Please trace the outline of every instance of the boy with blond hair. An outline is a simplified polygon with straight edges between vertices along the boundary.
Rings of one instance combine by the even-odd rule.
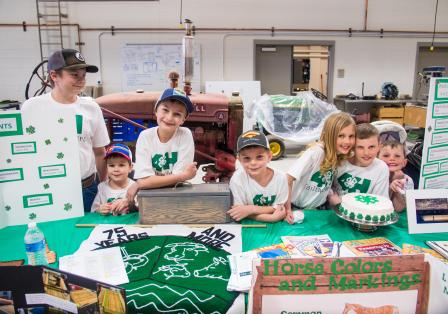
[[[285,205],[288,199],[288,185],[286,175],[281,172],[268,167],[268,163],[272,160],[272,154],[269,148],[269,143],[265,135],[257,131],[247,131],[238,138],[237,145],[238,159],[242,167],[239,168],[233,175],[229,184],[234,200],[234,204],[228,213],[234,220],[239,221],[247,217],[255,220],[269,222],[275,222],[284,219],[286,214]]]
[[[389,190],[389,195],[394,207],[395,211],[400,212],[404,210],[406,206],[405,191],[415,188],[412,178],[403,173],[402,169],[406,166],[407,160],[405,157],[405,148],[403,144],[394,140],[388,140],[381,145],[379,154],[379,158],[387,164],[389,171],[389,181],[390,185]]]
[[[190,99],[183,91],[172,88],[169,88],[164,91],[155,105],[154,110],[157,121],[157,126],[146,130],[140,133],[136,145],[136,158],[134,179],[138,180],[128,191],[128,199],[133,200],[136,194],[139,189],[149,189],[170,186],[183,181],[189,180],[195,177],[197,169],[196,164],[193,160],[194,156],[195,148],[191,131],[185,127],[181,127],[190,113],[194,112],[194,107]]]
[[[389,197],[389,171],[387,165],[381,160],[377,158],[380,147],[379,138],[379,133],[376,127],[369,123],[364,123],[356,126],[356,131],[355,152],[354,157],[342,163],[338,170],[337,178],[335,181],[335,193],[330,194],[328,200],[331,206],[341,203],[341,196],[348,193],[363,193],[374,194]]]

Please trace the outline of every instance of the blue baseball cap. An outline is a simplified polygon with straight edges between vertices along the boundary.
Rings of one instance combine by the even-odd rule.
[[[177,89],[171,88],[167,88],[169,89],[165,89],[161,96],[159,98],[154,107],[154,111],[155,111],[158,105],[162,102],[168,100],[176,100],[184,104],[186,108],[187,112],[187,114],[191,113],[194,111],[194,107],[191,101],[184,91]]]
[[[108,148],[106,152],[105,159],[106,159],[112,155],[118,155],[125,158],[129,161],[132,162],[132,153],[129,147],[123,144],[117,143],[118,144],[113,144],[110,146]]]

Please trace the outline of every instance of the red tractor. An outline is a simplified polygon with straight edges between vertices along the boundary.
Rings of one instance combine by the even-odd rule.
[[[204,182],[228,181],[235,170],[235,154],[237,138],[242,133],[243,119],[243,107],[241,97],[235,95],[229,98],[222,94],[207,94],[193,93],[189,96],[195,106],[195,111],[189,115],[184,125],[192,131],[196,149],[195,160],[199,165],[211,163],[215,164],[202,167],[206,174],[203,178]],[[103,110],[104,115],[108,122],[109,132],[113,133],[113,123],[120,119],[140,128],[145,128],[149,125],[154,125],[155,117],[153,112],[154,106],[161,93],[157,92],[128,92],[105,95],[95,99]],[[142,120],[144,125],[136,123],[135,119]],[[135,149],[135,143],[129,142],[129,146]]]

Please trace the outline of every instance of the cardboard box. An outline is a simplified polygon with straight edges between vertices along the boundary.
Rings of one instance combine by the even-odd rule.
[[[387,118],[403,118],[404,114],[404,110],[403,106],[387,106],[383,105],[376,107],[372,108],[372,114],[377,117],[381,120],[385,119],[388,120]]]
[[[426,124],[426,119],[427,109],[426,107],[411,105],[406,105],[405,109],[404,120],[404,124],[407,125],[416,127],[425,128]]]
[[[185,185],[174,187],[145,190],[140,190],[137,196],[139,207],[140,224],[212,224],[227,223],[232,221],[226,212],[230,209],[232,203],[230,189],[227,183],[206,183],[202,184]]]

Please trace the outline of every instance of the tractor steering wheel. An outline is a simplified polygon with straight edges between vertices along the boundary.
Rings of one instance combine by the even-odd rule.
[[[35,96],[41,95],[45,93],[47,87],[51,87],[48,80],[46,80],[38,73],[41,67],[43,67],[42,68],[41,72],[44,73],[45,69],[43,66],[49,61],[45,60],[41,62],[34,68],[34,69],[28,82],[26,86],[25,93],[25,98],[29,100],[29,90],[31,82],[35,74],[37,76],[41,83],[41,87],[33,94],[33,98]]]

